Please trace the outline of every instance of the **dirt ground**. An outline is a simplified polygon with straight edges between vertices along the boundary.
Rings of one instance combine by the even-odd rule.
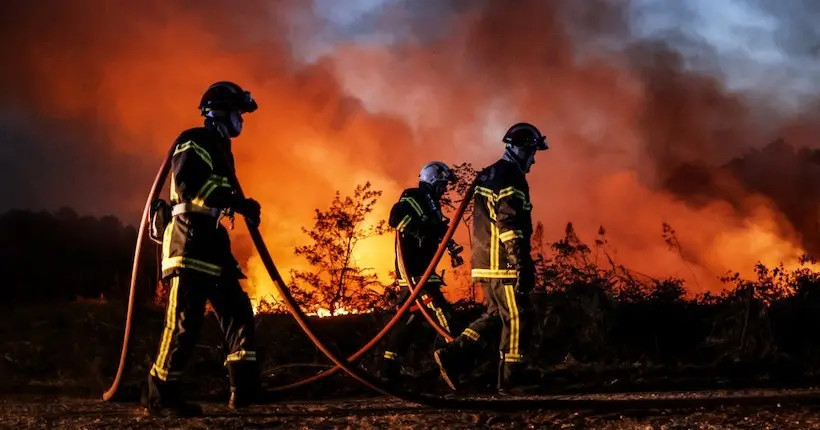
[[[536,399],[635,401],[651,399],[657,401],[657,408],[647,409],[645,404],[634,410],[626,407],[618,411],[571,410],[553,411],[535,408],[519,412],[489,412],[434,409],[384,397],[308,402],[286,402],[252,407],[241,413],[232,412],[219,403],[203,403],[206,416],[194,419],[163,419],[146,416],[136,403],[105,403],[98,399],[54,396],[4,396],[0,403],[1,428],[57,428],[88,429],[107,428],[130,429],[165,428],[184,429],[277,428],[310,429],[340,428],[359,429],[385,428],[428,429],[483,428],[644,429],[807,429],[820,428],[820,400],[807,397],[798,402],[782,397],[780,403],[776,397],[767,405],[736,405],[761,396],[820,395],[820,390],[745,390],[741,392],[715,391],[701,392],[612,394],[573,396],[544,396]],[[688,399],[698,403],[717,398],[736,398],[745,397],[727,406],[697,406],[680,409],[667,409],[662,403],[677,399]]]

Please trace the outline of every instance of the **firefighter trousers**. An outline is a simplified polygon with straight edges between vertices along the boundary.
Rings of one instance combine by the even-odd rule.
[[[530,341],[529,337],[531,318],[529,292],[522,292],[515,289],[515,280],[503,279],[480,280],[485,299],[486,309],[484,314],[468,326],[456,339],[453,346],[460,349],[467,349],[472,350],[474,346],[487,346],[488,342],[486,338],[497,335],[500,330],[500,336],[498,348],[504,363],[521,363]]]
[[[401,361],[408,350],[413,336],[416,331],[426,320],[414,303],[410,310],[404,314],[395,327],[391,330],[383,356],[387,360]],[[424,305],[428,312],[443,328],[449,332],[452,313],[452,306],[443,295],[440,284],[433,284],[424,286],[422,292],[417,299]],[[410,295],[409,288],[404,288],[402,294],[397,303],[397,308],[401,306]],[[437,340],[441,339],[440,335]]]
[[[184,367],[192,355],[204,319],[206,302],[209,301],[215,313],[224,336],[224,347],[228,353],[225,364],[231,369],[231,365],[248,364],[256,364],[256,349],[254,345],[254,319],[252,307],[248,296],[241,288],[238,279],[213,276],[190,270],[183,270],[177,275],[170,278],[170,286],[164,326],[156,358],[149,373],[148,384],[148,395],[150,403],[171,404],[178,401],[178,380]]]

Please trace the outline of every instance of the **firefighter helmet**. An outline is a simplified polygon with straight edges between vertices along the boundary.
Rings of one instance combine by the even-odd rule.
[[[536,127],[531,124],[522,122],[523,123],[518,123],[509,128],[502,141],[509,146],[527,148],[527,149],[544,150],[549,148],[546,139]]]
[[[427,184],[440,196],[446,192],[448,184],[456,182],[457,178],[454,172],[444,163],[437,161],[432,161],[423,166],[418,177],[421,184]]]
[[[509,129],[502,140],[506,145],[505,158],[512,162],[516,163],[523,172],[528,173],[535,162],[535,153],[540,150],[545,150],[549,148],[545,138],[536,127],[531,124],[522,122],[514,125]]]
[[[221,81],[213,84],[204,92],[199,105],[200,112],[204,116],[210,112],[217,111],[226,112],[236,111],[240,113],[252,113],[259,107],[249,91],[245,91],[238,85],[232,82],[226,81]]]

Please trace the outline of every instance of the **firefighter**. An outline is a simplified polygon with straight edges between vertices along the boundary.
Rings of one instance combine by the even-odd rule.
[[[434,359],[439,366],[442,378],[455,391],[460,378],[470,370],[466,364],[485,347],[490,346],[486,338],[497,334],[500,328],[498,387],[500,393],[512,393],[527,386],[523,361],[529,342],[527,334],[530,328],[529,294],[534,286],[535,269],[530,252],[532,228],[531,212],[532,208],[526,175],[535,161],[536,151],[549,149],[546,139],[536,127],[527,123],[517,123],[509,129],[502,140],[506,147],[502,158],[478,173],[474,197],[474,212],[472,238],[472,281],[481,285],[487,307],[485,313],[471,324],[452,342],[434,352]]]
[[[389,218],[389,225],[397,230],[402,253],[408,273],[403,273],[397,249],[395,265],[398,283],[401,289],[397,307],[404,303],[410,295],[407,280],[408,276],[415,285],[424,273],[437,250],[442,239],[448,228],[449,220],[441,212],[441,199],[449,184],[455,182],[456,176],[445,163],[434,161],[425,165],[420,171],[418,187],[404,190],[398,202],[393,205]],[[414,333],[423,318],[415,304],[410,311],[406,313],[391,332],[383,356],[379,373],[380,378],[388,382],[395,382],[400,374],[402,359],[408,348]],[[418,299],[441,326],[449,331],[449,323],[451,312],[451,306],[441,291],[443,281],[439,275],[433,274],[425,284]],[[459,254],[464,248],[450,240],[447,245],[453,268],[463,264],[463,259]]]
[[[233,409],[253,404],[258,394],[258,372],[254,334],[254,315],[248,295],[241,288],[239,280],[246,278],[232,255],[228,232],[219,220],[226,216],[233,220],[234,213],[242,214],[250,223],[260,223],[260,205],[255,200],[239,197],[230,178],[235,170],[230,140],[241,134],[244,114],[254,112],[258,106],[252,95],[233,82],[216,82],[204,92],[199,107],[205,125],[183,131],[175,141],[171,163],[170,200],[171,214],[162,238],[162,279],[170,284],[164,327],[156,358],[150,370],[141,401],[149,413],[168,416],[197,416],[203,413],[199,405],[185,401],[180,391],[180,376],[193,351],[204,318],[206,301],[210,301],[224,335],[224,344],[228,352],[225,363],[230,377],[231,392],[228,406]]]

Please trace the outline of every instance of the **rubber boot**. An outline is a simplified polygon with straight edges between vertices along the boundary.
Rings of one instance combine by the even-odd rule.
[[[540,387],[540,375],[536,375],[528,370],[525,364],[520,362],[505,362],[503,354],[499,362],[498,377],[498,393],[507,396],[522,396],[531,393]]]
[[[251,405],[260,403],[261,395],[261,388],[259,382],[259,367],[257,361],[242,360],[227,363],[230,381],[230,397],[228,404],[228,409],[240,409]]]
[[[438,349],[434,353],[434,359],[439,368],[440,374],[445,383],[454,391],[458,391],[460,379],[464,370],[459,362],[463,353],[458,343],[453,342],[446,347]]]
[[[201,406],[197,404],[185,401],[182,397],[179,383],[162,381],[150,375],[147,383],[142,387],[141,400],[141,404],[149,415],[161,417],[174,418],[195,417],[202,416],[203,412]]]

